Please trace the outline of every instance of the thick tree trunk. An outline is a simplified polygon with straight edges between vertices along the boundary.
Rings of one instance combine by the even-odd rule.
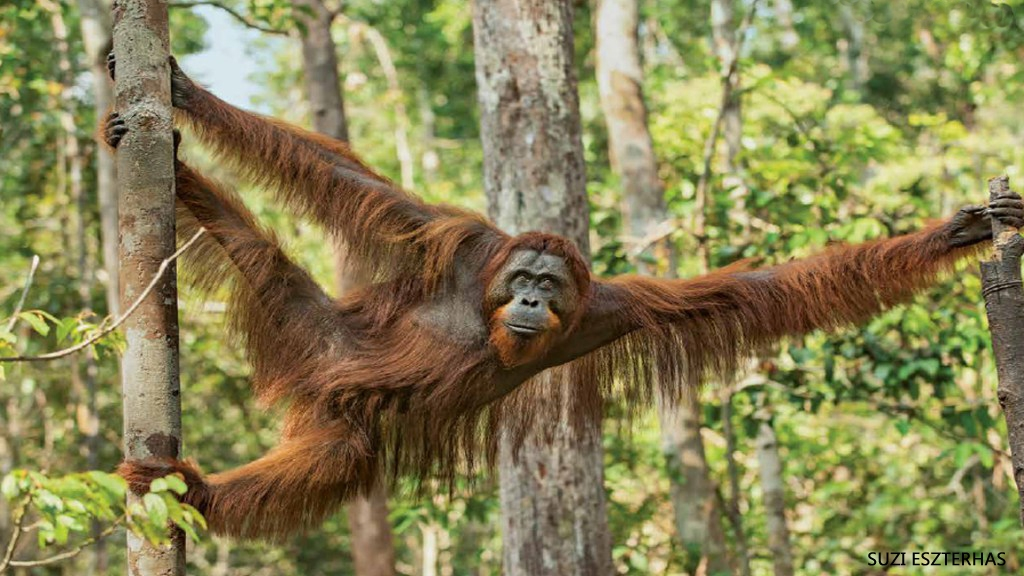
[[[117,108],[130,130],[117,149],[118,179],[120,281],[122,310],[127,308],[144,291],[162,262],[175,251],[175,206],[167,3],[156,0],[117,0],[114,9],[113,47],[119,56],[115,89]],[[127,347],[122,360],[125,458],[132,459],[155,457],[179,458],[181,439],[180,385],[179,378],[176,273],[172,263],[158,285],[124,324]],[[156,548],[129,532],[127,556],[129,576],[175,576],[184,574],[185,558],[184,537],[178,532],[171,547]]]
[[[759,465],[766,516],[769,549],[771,553],[775,576],[791,576],[795,573],[787,523],[785,516],[785,505],[783,475],[783,468],[778,449],[777,440],[769,412],[764,416],[760,424],[756,440],[756,449]],[[762,409],[767,413],[767,408]]]
[[[334,17],[319,0],[296,0],[297,4],[309,6],[314,12],[314,16],[306,20],[307,32],[301,39],[302,54],[311,120],[314,130],[342,141],[348,141],[348,132],[335,43],[330,32]],[[358,498],[348,505],[348,521],[350,529],[352,555],[358,576],[394,576],[394,549],[385,491],[380,487],[369,496]],[[344,247],[338,246],[336,258],[336,281],[338,293],[341,294],[356,287],[358,282],[345,272]]]
[[[1021,283],[1021,257],[1024,252],[1024,240],[1017,230],[992,218],[995,253],[993,260],[981,263],[983,289],[997,367],[998,381],[997,397],[1003,410],[1007,425],[1014,477],[1018,490],[1018,504],[1020,521],[1024,526],[1024,294]],[[1004,176],[989,180],[990,201],[1010,192],[1008,178]]]
[[[656,226],[667,219],[662,186],[657,174],[657,163],[647,122],[647,113],[642,93],[643,80],[637,39],[638,17],[638,0],[600,0],[596,13],[597,75],[600,97],[608,129],[612,165],[622,182],[628,233],[635,238],[646,238]],[[729,569],[720,517],[713,484],[709,476],[700,429],[700,408],[695,397],[688,405],[659,407],[663,446],[670,478],[671,494],[679,537],[687,552],[693,551],[693,561],[686,561],[689,567],[703,566],[706,573],[727,573]],[[637,267],[644,273],[656,272],[640,260]]]
[[[559,233],[573,240],[585,255],[589,254],[589,224],[577,89],[573,65],[572,0],[477,0],[474,7],[474,38],[484,160],[484,179],[491,218],[508,233],[516,234],[530,230]],[[546,373],[550,393],[559,395],[561,411],[547,438],[532,433],[516,459],[508,435],[503,435],[499,454],[505,574],[509,576],[573,575],[601,576],[613,573],[604,491],[600,421],[583,426],[571,426],[569,388]]]

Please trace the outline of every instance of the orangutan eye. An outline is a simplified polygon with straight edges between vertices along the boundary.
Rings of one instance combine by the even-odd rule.
[[[527,273],[522,271],[515,274],[512,279],[512,285],[517,288],[525,288],[528,284],[530,280],[531,276]]]

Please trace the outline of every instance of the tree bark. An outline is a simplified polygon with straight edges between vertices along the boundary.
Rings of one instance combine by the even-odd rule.
[[[656,226],[667,219],[663,187],[657,173],[657,161],[647,123],[647,112],[642,92],[643,76],[637,38],[638,18],[638,0],[601,0],[598,4],[595,21],[597,44],[597,77],[600,97],[608,129],[611,163],[622,184],[628,233],[635,238],[647,238]],[[720,516],[700,434],[700,406],[694,397],[689,404],[677,406],[660,405],[658,410],[662,431],[662,443],[670,479],[670,490],[679,538],[688,556],[686,566],[693,569],[702,566],[705,573],[728,573],[729,568]],[[640,259],[636,265],[640,272],[649,274],[657,271]],[[674,276],[670,266],[665,276]]]
[[[117,0],[114,7],[113,43],[118,56],[115,92],[117,109],[130,129],[117,150],[120,245],[119,249],[121,297],[122,308],[127,308],[141,293],[155,275],[162,261],[175,251],[175,206],[167,3],[157,0]],[[152,457],[179,458],[181,439],[176,274],[173,262],[158,286],[124,324],[127,347],[122,360],[125,458],[132,459]],[[185,563],[184,537],[176,532],[170,547],[157,548],[129,532],[127,540],[128,575],[135,576],[183,576]]]
[[[995,252],[994,259],[981,263],[982,283],[997,368],[998,382],[997,396],[1006,418],[1014,478],[1018,489],[1018,505],[1020,521],[1024,527],[1024,294],[1021,283],[1021,257],[1024,252],[1024,240],[1016,229],[1004,224],[993,218],[992,223]],[[990,201],[1010,192],[1008,178],[1004,176],[989,180]]]
[[[762,489],[766,511],[766,518],[769,548],[772,558],[775,576],[791,576],[795,573],[787,523],[785,516],[785,495],[782,463],[778,450],[777,440],[768,408],[761,408],[767,413],[761,420],[756,440],[756,450],[759,463]]]
[[[572,0],[476,0],[473,17],[476,67],[484,160],[484,180],[491,218],[512,235],[531,230],[559,233],[573,240],[585,256],[589,254],[589,223],[577,88],[573,64]],[[607,575],[613,572],[604,490],[600,421],[578,426],[570,425],[570,388],[547,373],[541,374],[543,389],[554,395],[561,410],[544,437],[535,429],[516,458],[508,434],[502,436],[499,454],[505,575]]]
[[[301,39],[304,73],[312,126],[316,131],[342,141],[349,140],[336,48],[331,32],[334,16],[319,0],[296,0],[296,4],[309,6],[315,14],[306,20],[307,32]],[[378,488],[370,496],[357,498],[348,505],[348,520],[351,536],[351,548],[357,576],[391,576],[395,575],[393,539],[388,514],[387,497],[383,488]],[[345,272],[344,247],[336,246],[336,284],[339,295],[358,286],[358,281]]]

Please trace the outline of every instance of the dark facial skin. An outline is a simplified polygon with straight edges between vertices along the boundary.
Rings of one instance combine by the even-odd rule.
[[[492,282],[487,295],[489,301],[503,309],[502,322],[509,331],[519,337],[532,338],[545,333],[555,327],[551,314],[564,321],[573,316],[579,301],[579,294],[565,262],[561,257],[529,250],[523,250],[513,254]]]

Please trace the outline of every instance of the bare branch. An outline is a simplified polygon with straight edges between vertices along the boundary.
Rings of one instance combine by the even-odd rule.
[[[269,27],[260,24],[248,16],[228,6],[213,0],[192,0],[181,2],[171,2],[167,4],[171,8],[190,8],[200,6],[208,6],[219,9],[227,13],[246,27],[270,34],[287,36],[289,31]]]
[[[11,566],[12,560],[21,536],[24,532],[23,525],[25,519],[27,508],[31,500],[31,497],[26,497],[20,502],[18,507],[13,512],[13,517],[14,523],[12,530],[11,538],[6,549],[3,557],[0,561],[0,574],[6,572],[7,568]]]
[[[25,302],[36,271],[40,261],[39,255],[33,255],[29,271],[20,297],[6,328],[8,332],[12,331],[16,324],[18,317],[22,310]]]
[[[206,229],[201,227],[188,241],[169,257],[163,260],[149,284],[127,311],[120,316],[110,325],[102,329],[99,333],[77,345],[50,353],[34,356],[0,357],[0,362],[27,362],[46,361],[64,357],[89,347],[115,330],[126,320],[131,316],[157,285],[168,266],[196,242]]]
[[[711,171],[711,166],[716,146],[729,105],[733,101],[735,89],[738,83],[738,73],[740,56],[743,44],[760,0],[753,0],[736,34],[730,61],[722,78],[723,90],[717,116],[705,144],[703,154],[703,165],[696,189],[695,198],[696,205],[694,219],[693,233],[698,237],[698,252],[702,254],[702,261],[707,263],[706,221],[707,189]]]
[[[408,134],[410,121],[407,113],[396,67],[386,40],[382,34],[375,28],[366,23],[353,20],[339,13],[335,13],[336,18],[345,22],[356,37],[362,36],[369,42],[380,65],[388,85],[388,96],[392,101],[396,115],[395,138],[396,152],[400,166],[402,187],[411,190],[414,186],[414,162],[408,138]]]
[[[707,189],[715,150],[727,109],[735,94],[736,81],[742,45],[757,9],[759,0],[753,0],[737,32],[734,48],[728,65],[722,76],[723,90],[717,114],[703,149],[702,171],[699,178],[695,194],[696,206],[692,232],[702,250],[706,247],[706,217]],[[647,236],[637,239],[628,253],[629,258],[636,258],[654,244],[658,243],[685,226],[685,222],[680,218],[670,218],[652,228]]]
[[[92,545],[115,532],[125,520],[125,516],[123,514],[111,525],[98,534],[83,541],[75,547],[54,556],[38,560],[17,561],[13,560],[9,561],[9,566],[14,567],[34,567],[50,565],[75,557],[88,547]],[[4,569],[0,566],[0,572]]]

